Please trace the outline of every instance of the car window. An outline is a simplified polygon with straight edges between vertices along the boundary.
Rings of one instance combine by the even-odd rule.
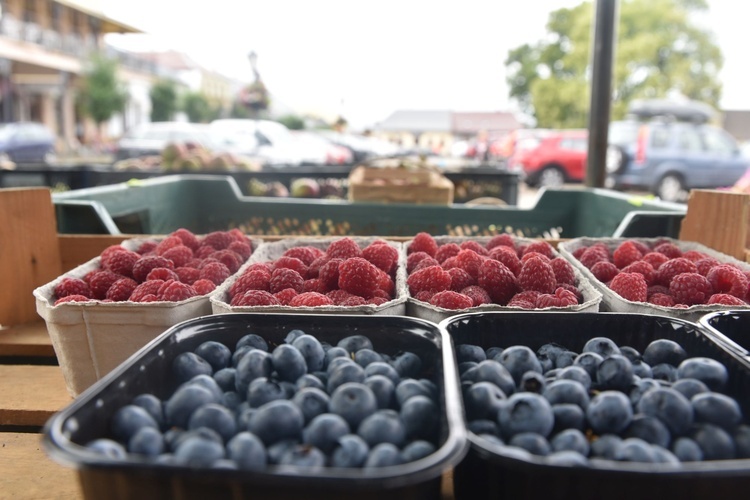
[[[635,122],[627,121],[621,122],[612,122],[610,125],[608,136],[609,135],[608,139],[610,143],[622,146],[633,144],[637,141],[639,125]]]
[[[580,138],[565,138],[560,143],[560,148],[563,149],[573,151],[587,151],[587,143],[586,139]]]
[[[665,148],[669,146],[669,131],[666,127],[658,126],[651,127],[650,140],[650,146],[655,149],[661,149]]]
[[[167,130],[149,130],[139,137],[144,139],[151,140],[167,141],[171,139],[172,133]]]
[[[678,148],[683,151],[690,152],[699,152],[703,150],[703,143],[698,130],[692,127],[683,127],[678,130],[677,134]]]
[[[737,150],[736,145],[732,139],[727,134],[720,130],[711,128],[704,128],[704,139],[707,151],[725,156],[728,156],[732,154]]]

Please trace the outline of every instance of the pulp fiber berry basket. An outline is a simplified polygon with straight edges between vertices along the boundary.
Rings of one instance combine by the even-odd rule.
[[[750,311],[724,311],[708,314],[699,319],[699,324],[702,326],[721,343],[737,354],[746,358],[750,361]]]
[[[202,500],[207,498],[304,499],[440,499],[441,473],[457,464],[465,453],[467,446],[455,361],[450,338],[435,324],[411,318],[391,316],[320,315],[311,319],[301,315],[237,313],[193,319],[172,327],[96,384],[47,422],[44,432],[44,447],[53,459],[78,469],[82,492],[87,499],[113,498],[139,500],[173,498]],[[171,376],[172,360],[181,353],[191,351],[207,340],[218,341],[233,349],[238,339],[250,333],[260,335],[272,346],[282,343],[291,329],[299,329],[333,345],[345,337],[356,334],[370,337],[375,350],[392,355],[405,350],[418,354],[423,360],[423,374],[431,375],[440,392],[440,442],[434,453],[419,460],[398,466],[376,469],[306,468],[270,466],[262,472],[209,469],[197,469],[154,463],[130,455],[126,460],[113,460],[91,452],[82,446],[94,439],[108,436],[111,418],[117,409],[131,402],[136,395],[147,392],[164,399],[177,386]]]
[[[557,466],[547,464],[543,458],[517,456],[468,431],[471,448],[466,457],[454,471],[454,486],[456,499],[572,499],[695,498],[744,498],[750,486],[750,459],[684,463],[678,468],[651,463],[600,462],[589,467]],[[535,351],[544,344],[553,342],[579,353],[588,339],[600,336],[608,337],[619,345],[629,345],[641,351],[654,339],[668,339],[680,343],[690,357],[702,356],[715,359],[728,367],[729,379],[724,392],[739,401],[746,423],[750,417],[750,365],[716,342],[697,325],[675,318],[635,314],[595,313],[574,314],[521,312],[517,313],[476,313],[457,316],[441,322],[455,344],[474,344],[482,347],[524,345]]]

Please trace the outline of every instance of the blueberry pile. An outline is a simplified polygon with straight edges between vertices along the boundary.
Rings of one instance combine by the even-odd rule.
[[[412,352],[401,352],[392,356],[375,351],[370,340],[362,335],[348,336],[332,346],[298,330],[291,330],[282,344],[270,350],[267,341],[255,334],[248,334],[237,342],[234,351],[216,341],[205,341],[192,352],[181,353],[173,361],[171,369],[179,387],[164,401],[153,394],[141,394],[115,412],[110,425],[111,437],[94,440],[85,446],[111,458],[120,459],[135,456],[161,463],[185,466],[248,470],[262,470],[271,464],[313,468],[328,467],[378,467],[398,465],[425,457],[435,451],[439,441],[441,414],[437,385],[428,378],[418,378],[424,374],[421,358]]]
[[[594,465],[600,460],[674,464],[697,461],[750,458],[750,427],[744,423],[740,407],[736,400],[722,393],[729,379],[726,367],[713,359],[702,357],[688,357],[684,349],[676,342],[664,339],[652,341],[642,353],[629,346],[619,346],[605,336],[589,339],[579,354],[557,344],[545,344],[535,353],[526,346],[484,348],[464,343],[456,348],[469,431],[501,447],[507,454],[518,458],[545,457],[549,463],[564,465]]]

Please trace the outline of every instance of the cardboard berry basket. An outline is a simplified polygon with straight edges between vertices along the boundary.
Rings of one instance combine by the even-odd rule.
[[[454,310],[436,306],[418,299],[410,295],[408,285],[405,291],[408,297],[407,308],[407,315],[435,322],[439,322],[455,315],[470,312],[512,311],[524,311],[521,307],[509,306],[504,306],[496,304],[486,304],[466,309]],[[591,312],[597,312],[602,297],[600,292],[593,286],[585,276],[574,267],[574,271],[576,278],[576,285],[583,297],[583,301],[577,305],[562,307],[552,307],[536,310],[540,311]],[[435,240],[439,246],[448,243],[455,243],[460,244],[466,241],[476,241],[485,247],[492,237],[468,237],[434,236]],[[539,240],[517,237],[513,237],[517,245],[528,244]],[[408,247],[413,240],[409,240],[403,243],[404,260],[406,260]],[[560,256],[555,250],[554,255]]]
[[[610,253],[623,242],[634,239],[651,246],[658,242],[666,242],[674,244],[684,253],[692,250],[700,252],[716,259],[721,263],[730,263],[745,271],[750,271],[750,265],[695,242],[684,241],[667,238],[588,238],[584,237],[570,240],[559,244],[558,249],[562,255],[574,265],[602,294],[602,311],[639,313],[669,316],[695,322],[702,316],[711,312],[744,309],[750,310],[750,306],[733,306],[713,304],[694,305],[686,308],[665,307],[644,302],[637,302],[626,299],[614,292],[604,283],[597,279],[589,269],[573,256],[573,252],[582,247],[588,247],[596,243],[603,243],[609,248]]]
[[[100,268],[101,257],[96,257],[33,291],[37,312],[44,319],[69,393],[74,397],[93,384],[166,329],[184,320],[212,314],[208,295],[198,296],[179,302],[159,302],[139,303],[126,301],[122,302],[105,302],[94,300],[83,302],[67,302],[55,306],[55,286],[66,277],[82,278],[90,272]],[[159,238],[135,238],[121,242],[123,247],[135,251],[144,241],[155,241]],[[262,240],[250,238],[254,249],[261,244]]]
[[[242,266],[238,272],[219,287],[211,296],[210,300],[213,314],[221,314],[235,312],[263,312],[297,314],[359,314],[392,315],[405,315],[406,309],[405,268],[400,242],[388,241],[387,243],[399,251],[399,256],[394,283],[395,287],[395,297],[391,300],[380,305],[365,305],[348,307],[332,305],[328,306],[308,307],[273,306],[231,306],[229,291],[232,285],[243,273],[250,266],[256,263],[273,261],[279,258],[288,250],[295,247],[311,246],[325,251],[332,242],[342,239],[344,237],[327,237],[323,238],[288,238],[274,242],[267,242],[258,247],[246,264]],[[363,249],[379,238],[371,237],[349,237]]]

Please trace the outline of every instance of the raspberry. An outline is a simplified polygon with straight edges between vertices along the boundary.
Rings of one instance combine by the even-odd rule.
[[[547,263],[551,262],[551,259],[545,255],[538,252],[532,251],[531,252],[527,252],[523,254],[521,258],[521,262],[522,264],[532,258],[533,258],[537,257],[542,259],[543,261]]]
[[[481,256],[488,256],[489,252],[484,246],[475,241],[471,240],[465,240],[460,245],[460,250],[472,250]]]
[[[230,304],[232,306],[277,306],[281,305],[278,299],[268,292],[261,290],[249,290],[243,294],[235,297]]]
[[[377,267],[387,273],[391,273],[395,268],[399,257],[398,250],[394,247],[388,244],[379,244],[375,245],[370,245],[363,250],[362,256]]]
[[[133,278],[140,283],[146,280],[149,273],[156,268],[161,268],[174,269],[174,265],[172,261],[161,256],[157,256],[143,256],[134,263],[133,268]]]
[[[339,289],[335,289],[326,293],[327,296],[332,300],[335,305],[340,305],[342,302],[350,297],[357,297],[344,290]]]
[[[451,290],[459,292],[466,287],[471,286],[476,284],[476,280],[470,276],[467,272],[460,268],[453,268],[446,271],[451,275]]]
[[[706,276],[712,268],[721,264],[717,259],[711,257],[707,257],[700,260],[695,263],[697,271],[700,275]]]
[[[210,245],[202,245],[194,251],[195,258],[203,259],[207,258],[212,254],[218,250],[214,247]]]
[[[557,282],[552,267],[540,257],[533,257],[524,263],[518,276],[517,283],[522,290],[535,290],[544,293],[554,293],[557,287]]]
[[[491,304],[492,300],[489,295],[485,289],[477,285],[473,285],[460,290],[460,293],[469,297],[472,299],[472,307],[473,307],[485,304]]]
[[[385,292],[385,298],[391,299],[395,291],[395,284],[391,277],[386,273],[380,270],[377,284],[378,282],[378,289]]]
[[[414,298],[417,300],[424,302],[429,302],[431,299],[434,294],[435,296],[435,292],[428,290],[424,290],[419,292],[418,292]]]
[[[294,307],[316,307],[333,305],[332,300],[325,295],[315,292],[305,292],[296,296],[289,302],[289,306]]]
[[[490,240],[485,247],[489,250],[491,250],[499,246],[506,246],[511,248],[515,250],[515,242],[513,236],[509,234],[505,233],[494,236]]]
[[[430,300],[429,303],[437,307],[454,310],[466,309],[473,306],[473,300],[467,296],[452,290],[446,290],[434,294]]]
[[[424,232],[419,232],[409,244],[407,248],[407,254],[410,254],[418,252],[424,252],[433,258],[437,251],[438,247],[437,243],[433,237],[428,233]]]
[[[274,269],[273,262],[257,262],[250,265],[244,270],[244,273],[250,272],[256,270],[258,270],[266,273],[270,276]]]
[[[707,278],[697,273],[682,273],[672,278],[669,286],[670,292],[676,303],[680,303],[688,305],[705,304],[713,292],[710,283]]]
[[[649,294],[647,302],[651,304],[666,307],[673,307],[675,303],[671,295],[666,294],[662,293]]]
[[[270,284],[271,274],[266,270],[254,269],[249,271],[246,271],[233,282],[229,288],[229,293],[230,297],[234,297],[240,295],[249,290],[259,290],[270,291]]]
[[[562,307],[577,305],[578,303],[577,297],[570,291],[563,288],[558,288],[554,294],[540,294],[535,303],[535,308]]]
[[[650,252],[651,252],[651,248],[649,246],[642,242],[637,240],[631,240],[637,249],[644,255]]]
[[[427,257],[421,260],[420,260],[418,264],[413,268],[412,273],[428,267],[440,266],[440,263],[435,259],[431,257]]]
[[[368,301],[361,297],[355,295],[351,295],[340,302],[334,304],[337,305],[347,307],[354,307],[368,304]]]
[[[178,274],[173,271],[173,270],[165,268],[153,268],[147,276],[146,281],[153,280],[161,280],[165,281],[170,280],[176,280],[181,281]]]
[[[528,245],[526,244],[521,244],[516,247],[516,252],[518,257],[521,258],[525,249]]]
[[[606,247],[599,246],[598,245],[593,245],[585,250],[579,259],[584,266],[590,269],[598,262],[609,262],[609,253]]]
[[[220,262],[216,259],[209,257],[202,259],[198,264],[196,269],[201,270],[211,263],[216,263]]]
[[[748,289],[748,279],[742,271],[735,267],[729,264],[720,264],[710,269],[707,274],[706,277],[711,286],[714,293],[725,293],[742,299],[746,296]]]
[[[191,261],[194,257],[193,251],[186,246],[181,244],[181,245],[171,248],[163,252],[162,256],[172,261],[175,267],[182,267]]]
[[[153,302],[157,302],[160,300],[159,299],[156,295],[152,294],[148,294],[144,296],[137,302],[144,303]]]
[[[241,230],[237,228],[233,228],[228,231],[228,234],[232,237],[234,241],[242,242],[246,242],[249,243],[249,239],[248,238]]]
[[[241,257],[243,262],[247,260],[252,254],[253,250],[252,245],[248,242],[233,241],[227,249],[232,251],[237,254]]]
[[[240,255],[228,249],[223,250],[219,250],[211,254],[209,257],[218,261],[225,265],[228,269],[231,275],[237,272],[244,261]]]
[[[60,304],[72,302],[83,302],[88,301],[92,299],[84,295],[76,294],[68,295],[64,297],[59,298],[54,302],[53,306],[56,306]]]
[[[218,286],[224,282],[231,274],[229,269],[223,263],[217,262],[212,262],[205,266],[200,271],[200,279],[208,279]]]
[[[550,266],[552,267],[557,283],[567,283],[575,286],[576,280],[575,273],[571,264],[561,257],[555,257],[550,262]]]
[[[285,268],[292,269],[296,271],[304,278],[306,278],[308,274],[308,266],[304,264],[304,262],[297,258],[293,257],[286,257],[282,256],[274,261],[274,269]]]
[[[476,279],[478,276],[479,267],[486,258],[469,249],[465,249],[460,251],[455,257],[457,265],[471,276]]]
[[[315,278],[319,277],[319,272],[321,267],[331,259],[325,254],[315,259],[309,266],[308,269],[308,278]]]
[[[654,270],[659,270],[660,266],[667,262],[669,258],[663,254],[656,252],[651,252],[643,255],[642,260],[647,263],[651,264]]]
[[[408,277],[407,282],[411,295],[415,296],[422,291],[429,291],[433,293],[450,289],[451,281],[451,275],[439,266],[432,266],[413,273]]]
[[[747,306],[748,304],[743,300],[732,295],[721,293],[717,293],[712,295],[707,302],[707,304],[716,304],[732,306]]]
[[[540,292],[533,290],[529,290],[527,291],[523,291],[518,293],[513,296],[511,300],[517,300],[530,302],[533,306],[536,302],[536,301],[541,294]]]
[[[61,298],[73,295],[81,295],[87,297],[91,297],[91,291],[89,286],[86,282],[79,278],[65,277],[54,287],[54,293],[57,298]]]
[[[298,295],[297,291],[291,288],[287,288],[278,292],[272,295],[280,302],[281,305],[288,305],[293,298]]]
[[[198,295],[206,295],[212,292],[216,289],[216,284],[208,279],[198,279],[191,285]]]
[[[182,241],[179,237],[175,236],[168,236],[162,240],[158,243],[155,249],[155,254],[162,256],[167,251],[173,248],[180,246],[184,246]]]
[[[177,267],[174,271],[180,281],[187,284],[192,285],[200,278],[200,271],[196,269],[188,267]]]
[[[388,300],[381,297],[373,297],[367,300],[367,304],[378,306],[382,305],[388,302]]]
[[[339,264],[339,269],[338,288],[342,289],[352,294],[361,296],[368,299],[379,286],[380,270],[368,261],[360,257],[354,257],[345,260]]]
[[[526,246],[523,251],[522,256],[527,254],[531,252],[536,252],[542,254],[550,259],[554,258],[554,249],[549,243],[545,241],[539,240],[531,243]]]
[[[516,279],[512,272],[503,264],[495,260],[487,259],[481,265],[478,271],[478,277],[477,281],[478,285],[486,290],[493,302],[501,305],[505,305],[515,293],[517,288]]]
[[[677,246],[673,244],[668,242],[664,242],[659,244],[654,247],[654,251],[666,255],[669,259],[673,259],[682,257],[682,252]]]
[[[113,283],[106,292],[105,298],[114,301],[127,301],[138,284],[136,281],[131,278],[121,278]]]
[[[624,299],[637,302],[646,302],[647,298],[647,284],[643,276],[637,273],[620,273],[614,277],[609,285],[611,290],[620,295]]]
[[[536,309],[536,303],[525,299],[513,297],[508,303],[506,307],[518,307],[524,309]]]
[[[118,245],[113,245],[109,246],[104,250],[102,251],[100,255],[102,266],[103,268],[107,264],[108,260],[116,253],[122,251],[130,251],[121,245],[117,244]]]
[[[669,287],[671,280],[679,274],[686,273],[697,273],[697,266],[692,262],[686,259],[680,257],[671,259],[660,267],[657,273],[657,283]]]
[[[709,256],[701,252],[695,250],[691,250],[686,252],[681,256],[684,258],[696,263],[700,260],[705,258]]]
[[[385,299],[386,301],[390,301],[392,298],[390,294],[384,290],[380,289],[376,289],[373,293],[372,297],[369,298],[378,297]]]
[[[424,252],[415,252],[408,255],[407,260],[407,273],[410,274],[412,273],[414,269],[421,260],[428,257],[432,257],[430,255]]]
[[[654,294],[659,293],[669,295],[669,288],[662,285],[653,285],[648,287],[647,292],[648,297],[649,297]]]
[[[582,255],[583,255],[588,248],[589,247],[578,247],[572,252],[572,256],[578,260],[580,260]]]
[[[329,290],[318,277],[314,279],[308,279],[303,282],[303,293],[314,292],[321,294],[325,294]]]
[[[177,281],[171,280],[165,282],[160,288],[157,297],[161,300],[171,302],[177,302],[186,300],[197,295],[197,293],[191,286]]]
[[[580,290],[576,286],[565,283],[558,283],[558,289],[562,288],[563,289],[571,292],[576,298],[578,303],[583,303],[583,296]]]
[[[154,253],[158,242],[152,241],[147,241],[142,243],[135,252],[141,255],[146,255]]]
[[[338,258],[332,258],[320,268],[318,276],[326,289],[330,290],[338,288],[339,276],[339,266],[345,260]]]
[[[490,251],[489,257],[506,265],[510,269],[513,274],[517,276],[521,269],[522,265],[520,258],[516,254],[515,250],[507,246],[497,246]]]
[[[222,250],[227,248],[233,241],[237,241],[231,233],[223,231],[215,231],[206,235],[201,242],[201,246],[209,245],[217,250]]]
[[[94,273],[90,278],[89,285],[91,292],[91,297],[100,300],[105,299],[107,291],[115,282],[124,276],[119,275],[107,270],[102,270]]]
[[[614,251],[612,255],[613,259],[613,262],[618,269],[622,269],[633,263],[642,259],[643,255],[640,250],[636,247],[634,241],[629,240],[620,244]]]
[[[454,268],[459,267],[455,255],[454,257],[450,257],[444,261],[441,265],[441,266],[444,270],[448,270]]]
[[[198,270],[203,262],[202,259],[194,258],[187,263],[186,263],[184,267],[187,267],[192,268]]]
[[[143,302],[145,297],[151,295],[156,296],[159,290],[164,283],[164,281],[158,280],[153,280],[151,281],[146,281],[140,284],[134,289],[129,298],[130,301],[135,302]]]
[[[623,268],[621,272],[633,272],[638,273],[643,275],[646,281],[649,286],[655,284],[657,273],[650,264],[644,261],[638,261],[630,264],[624,268]]]
[[[101,262],[102,269],[107,269],[117,274],[128,277],[132,277],[133,268],[136,261],[141,257],[138,253],[130,251],[120,246],[120,250],[102,253]]]
[[[440,246],[437,250],[435,254],[434,259],[441,264],[446,260],[451,257],[455,257],[459,253],[461,249],[458,244],[454,243],[447,243]]]
[[[347,259],[353,257],[362,257],[362,251],[357,243],[353,239],[346,237],[330,243],[326,252],[329,258],[336,258]]]
[[[200,244],[198,238],[195,234],[188,230],[184,228],[180,228],[170,234],[169,236],[174,236],[179,237],[183,244],[192,250],[196,250]]]
[[[299,247],[293,247],[287,250],[283,254],[284,257],[291,257],[296,258],[303,262],[306,266],[310,266],[316,259],[324,255],[323,251],[315,247],[309,246],[301,246]]]

